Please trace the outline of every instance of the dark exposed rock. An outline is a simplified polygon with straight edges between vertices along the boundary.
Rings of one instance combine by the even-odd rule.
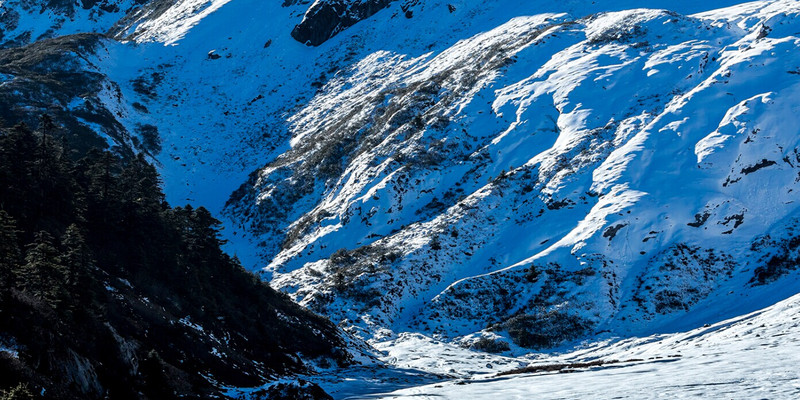
[[[307,11],[301,23],[295,26],[291,34],[293,38],[302,43],[313,46],[318,46],[345,29],[364,19],[368,18],[389,5],[392,0],[327,0],[314,3]]]
[[[602,360],[595,360],[597,361],[556,364],[534,365],[503,372],[497,374],[498,377],[519,374],[527,374],[547,372],[568,372],[575,369],[580,369],[598,367],[606,365],[619,363],[621,361],[615,360],[610,360],[606,361]],[[641,361],[639,360],[627,360],[626,362]]]
[[[609,227],[604,231],[603,236],[611,240],[615,237],[618,231],[624,227],[628,225],[626,224],[617,224],[617,225]]]
[[[401,4],[401,10],[403,11],[404,15],[407,19],[409,19],[413,18],[414,12],[413,8],[418,5],[419,1],[420,0],[407,0]]]
[[[744,214],[742,213],[738,213],[740,214],[736,214],[729,216],[725,217],[723,222],[722,223],[722,224],[727,226],[730,222],[734,222],[733,230],[737,228],[744,223]]]
[[[470,345],[470,349],[481,351],[489,353],[501,353],[510,350],[510,345],[506,342],[502,340],[495,338],[483,337],[478,340]]]
[[[562,199],[558,200],[550,199],[546,204],[547,208],[550,210],[558,210],[567,207],[574,206],[575,204],[572,200],[568,199]]]
[[[131,81],[132,86],[134,91],[139,94],[148,98],[152,99],[156,97],[156,90],[159,84],[162,82],[164,77],[162,73],[155,71],[157,72],[150,72],[142,74]]]
[[[757,40],[763,39],[763,38],[767,37],[772,30],[772,28],[766,25],[762,25],[759,31],[757,36]]]
[[[722,280],[731,277],[736,264],[732,256],[721,251],[680,243],[672,246],[651,259],[645,272],[637,278],[639,282],[633,298],[643,309],[659,314],[666,314],[678,311],[685,311],[712,292]]]
[[[694,227],[696,228],[701,226],[704,225],[709,218],[710,217],[710,213],[706,211],[702,214],[699,213],[694,216],[695,217],[695,221],[690,223],[687,223],[688,226]]]
[[[762,160],[754,165],[746,167],[741,170],[741,173],[746,175],[757,171],[763,168],[778,164],[774,161],[765,159],[762,159]]]
[[[751,250],[757,251],[763,248],[772,248],[772,251],[768,251],[765,257],[760,261],[763,263],[754,269],[753,276],[749,283],[755,285],[761,285],[771,283],[790,272],[796,270],[800,265],[800,236],[791,224],[788,238],[781,240],[775,240],[767,236],[760,239],[753,243]]]

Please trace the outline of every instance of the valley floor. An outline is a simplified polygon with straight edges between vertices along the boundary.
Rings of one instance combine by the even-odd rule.
[[[797,367],[800,356],[800,294],[760,311],[686,332],[620,340],[614,339],[584,344],[578,348],[561,354],[535,355],[514,358],[469,351],[416,334],[403,335],[375,346],[384,353],[384,361],[397,368],[351,371],[343,377],[324,378],[320,384],[337,399],[644,399],[669,398],[786,399],[800,398],[800,371]],[[498,375],[524,366],[538,367],[557,371]],[[605,364],[581,368],[579,363],[598,362]]]

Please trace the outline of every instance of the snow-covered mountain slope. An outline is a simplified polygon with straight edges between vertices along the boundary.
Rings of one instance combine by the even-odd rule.
[[[485,399],[499,398],[508,399],[565,399],[588,398],[644,399],[657,398],[786,398],[795,398],[799,392],[797,383],[800,378],[795,367],[800,343],[797,332],[800,298],[794,297],[754,313],[682,333],[635,338],[621,341],[602,341],[584,349],[557,356],[545,357],[528,363],[528,373],[497,374],[510,371],[501,363],[486,363],[484,373],[472,378],[407,388],[389,393],[349,396],[345,398],[394,399]],[[418,352],[418,366],[439,362],[423,352]],[[495,372],[488,368],[494,364]]]
[[[132,130],[135,124],[149,124],[158,127],[165,151],[159,158],[166,176],[166,191],[173,200],[200,202],[220,210],[232,192],[246,180],[247,174],[286,151],[292,134],[288,119],[299,110],[338,72],[376,52],[384,50],[416,56],[432,51],[442,51],[460,40],[493,28],[516,15],[531,15],[546,11],[571,12],[578,15],[609,9],[624,9],[638,2],[625,0],[589,5],[582,1],[570,1],[557,5],[546,2],[457,2],[453,12],[445,1],[413,5],[414,17],[406,19],[403,9],[413,6],[397,1],[368,19],[349,28],[319,47],[307,47],[290,36],[312,4],[303,1],[267,2],[251,0],[185,0],[152,2],[118,22],[112,32],[116,38],[134,40],[119,46],[106,57],[105,71],[120,85],[127,103],[137,105],[120,120]],[[690,1],[680,5],[682,11],[692,12],[723,4],[735,4],[736,0],[720,0],[701,7]],[[653,7],[663,7],[673,2],[651,1]],[[272,254],[264,254],[258,264],[270,258]]]
[[[124,131],[159,137],[151,148],[161,165],[169,201],[202,204],[226,213],[231,249],[298,300],[372,337],[394,332],[421,331],[463,344],[504,348],[548,346],[606,330],[622,333],[647,333],[666,329],[689,314],[715,320],[734,314],[741,295],[750,296],[749,311],[795,293],[787,286],[769,290],[797,268],[797,209],[794,202],[800,164],[797,114],[799,5],[797,1],[627,1],[400,1],[387,3],[333,29],[334,35],[310,48],[291,35],[322,2],[234,0],[185,0],[148,3],[113,25],[112,34],[123,43],[107,40],[93,65],[118,86],[115,115]]]
[[[797,268],[796,192],[800,174],[798,119],[800,3],[793,1],[751,3],[690,15],[647,8],[594,14],[540,13],[507,6],[485,7],[478,33],[458,32],[466,38],[420,50],[412,44],[382,47],[335,74],[305,107],[290,116],[291,147],[252,177],[229,204],[228,213],[261,241],[274,285],[294,294],[300,302],[377,336],[383,329],[422,331],[469,343],[490,338],[500,345],[549,346],[604,330],[630,333],[659,331],[696,312],[713,319],[734,315],[743,295],[752,295],[744,309],[751,310],[795,293],[791,287],[761,291]],[[381,29],[394,23],[392,18],[350,28],[382,39]],[[336,47],[347,31],[322,45]],[[433,2],[419,4],[450,13]]]
[[[0,3],[0,47],[8,47],[24,45],[38,40],[77,33],[104,33],[114,26],[119,19],[123,17],[129,12],[144,5],[148,0],[19,0],[5,0]]]

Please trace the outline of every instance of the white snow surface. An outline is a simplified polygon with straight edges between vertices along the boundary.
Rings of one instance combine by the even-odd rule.
[[[109,30],[114,24],[128,12],[138,8],[136,0],[106,0],[93,3],[89,1],[83,2],[78,1],[70,2],[50,2],[43,0],[2,0],[0,4],[0,45],[5,44],[23,45],[39,40],[64,35],[93,32],[98,33],[103,33]]]
[[[570,373],[546,372],[511,375],[499,377],[491,372],[453,381],[403,389],[389,393],[346,397],[350,399],[366,398],[375,399],[491,399],[567,399],[590,398],[645,399],[669,398],[788,399],[800,396],[800,372],[795,368],[800,348],[800,296],[795,296],[768,308],[726,321],[685,332],[592,343],[581,349],[532,361],[528,365],[537,366],[597,361],[620,361],[600,366],[573,369]],[[428,357],[428,364],[440,363],[443,359]],[[490,361],[496,368],[502,364]]]

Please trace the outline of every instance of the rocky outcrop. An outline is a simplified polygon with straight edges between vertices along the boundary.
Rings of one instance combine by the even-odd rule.
[[[300,24],[296,25],[291,33],[292,37],[302,43],[313,46],[318,46],[345,29],[364,19],[368,18],[389,5],[392,0],[320,0],[311,5]]]

